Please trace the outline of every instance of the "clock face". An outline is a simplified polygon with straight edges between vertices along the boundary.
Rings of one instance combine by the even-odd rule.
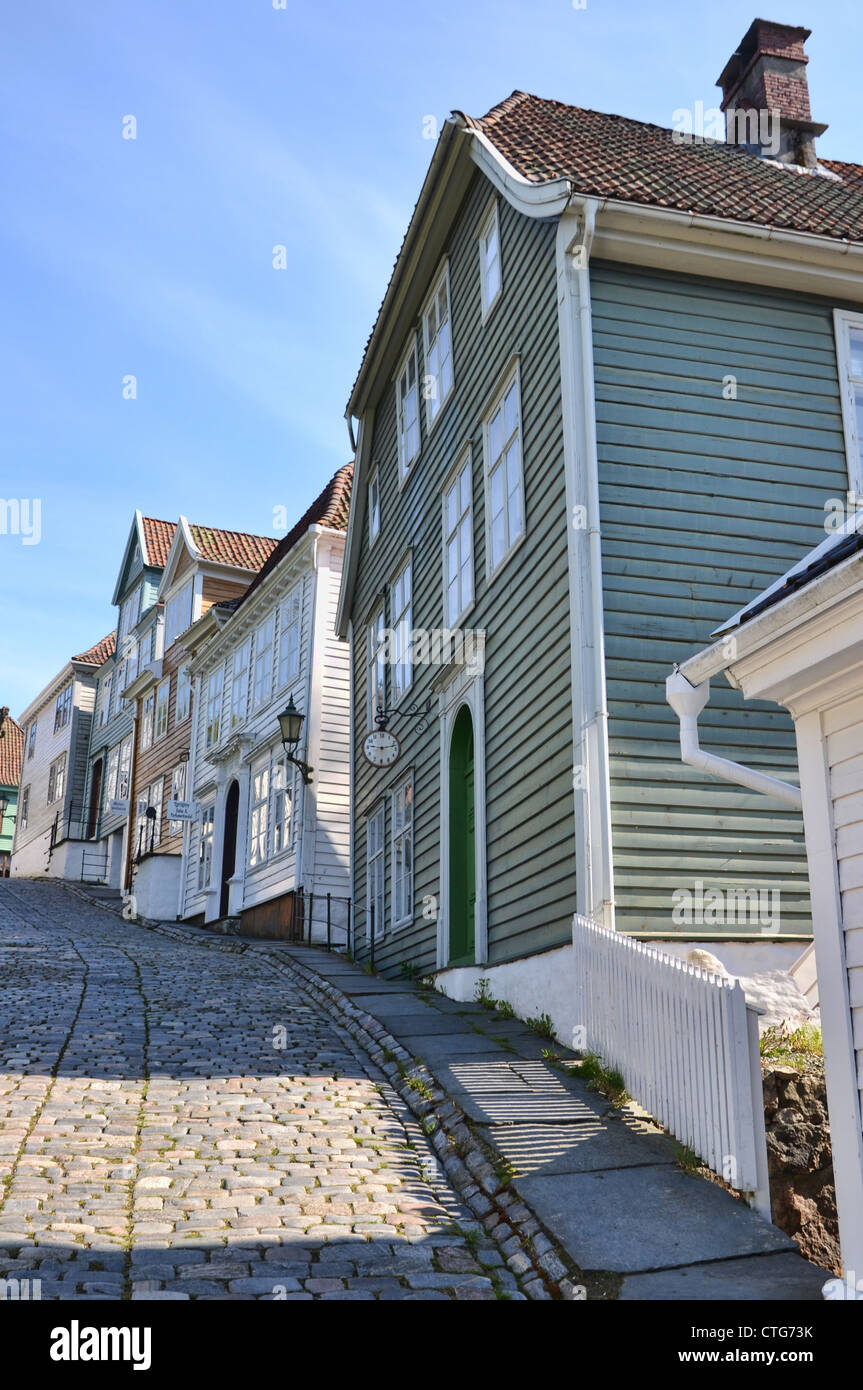
[[[400,754],[400,743],[394,734],[387,730],[378,729],[368,734],[363,745],[364,754],[369,763],[377,767],[389,766],[397,760]]]

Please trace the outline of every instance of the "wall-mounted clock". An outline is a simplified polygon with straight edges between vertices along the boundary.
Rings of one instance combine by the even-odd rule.
[[[400,755],[400,745],[396,736],[387,729],[376,729],[367,735],[363,744],[364,755],[369,763],[376,767],[385,767],[394,764]]]

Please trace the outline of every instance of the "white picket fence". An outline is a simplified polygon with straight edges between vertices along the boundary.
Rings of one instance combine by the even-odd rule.
[[[573,930],[577,998],[575,1043],[582,1050],[599,1054],[605,1065],[619,1069],[631,1097],[663,1126],[769,1219],[770,1208],[757,1018],[758,1011],[748,1006],[738,981],[720,978],[690,963],[576,915]]]

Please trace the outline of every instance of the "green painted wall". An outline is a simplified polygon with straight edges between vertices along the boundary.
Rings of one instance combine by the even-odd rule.
[[[599,454],[617,926],[634,932],[669,930],[674,888],[691,887],[696,879],[724,887],[743,884],[781,891],[781,934],[810,932],[802,818],[773,800],[704,777],[680,763],[677,720],[663,697],[669,667],[708,642],[710,632],[824,538],[825,500],[845,496],[846,470],[830,303],[718,281],[684,279],[597,263],[591,269]],[[769,705],[745,701],[718,677],[700,723],[704,747],[787,779],[796,776],[795,742],[791,718]],[[723,400],[723,377],[737,377],[737,400]],[[730,924],[707,933],[735,935],[752,929]]]
[[[0,785],[0,796],[7,799],[9,804],[6,813],[0,819],[0,855],[11,854],[16,822],[18,794],[19,790],[17,786],[13,787]]]
[[[503,297],[482,325],[477,234],[492,189],[483,176],[476,174],[449,242],[456,389],[429,437],[422,419],[422,449],[402,490],[398,490],[394,387],[378,403],[372,450],[373,463],[379,465],[382,491],[382,533],[370,551],[364,524],[353,608],[356,720],[354,849],[356,917],[361,943],[366,929],[366,816],[406,770],[413,767],[415,780],[415,912],[412,924],[391,930],[391,810],[387,801],[386,850],[387,935],[375,954],[385,969],[407,959],[426,969],[435,966],[435,920],[423,916],[424,900],[440,897],[440,731],[436,716],[422,734],[412,720],[395,717],[391,726],[402,741],[403,753],[396,769],[371,769],[360,752],[367,725],[365,621],[411,545],[414,559],[414,627],[443,627],[441,488],[466,442],[472,445],[476,603],[464,626],[486,631],[485,685],[489,956],[499,962],[570,940],[575,898],[566,512],[563,475],[554,252],[555,224],[527,220],[500,202]],[[488,585],[485,579],[482,413],[514,352],[521,354],[527,533],[521,549]],[[436,669],[417,670],[414,697],[425,701]]]

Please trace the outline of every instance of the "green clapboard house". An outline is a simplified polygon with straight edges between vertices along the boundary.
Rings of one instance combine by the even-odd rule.
[[[486,975],[494,995],[562,1020],[571,983],[565,968],[574,911],[638,936],[711,949],[737,974],[792,964],[811,935],[802,821],[794,808],[722,783],[681,764],[677,722],[664,697],[666,672],[817,540],[861,485],[853,384],[863,373],[853,326],[863,324],[863,166],[818,159],[806,92],[804,30],[755,22],[722,77],[723,105],[736,140],[721,143],[516,92],[480,120],[455,113],[440,137],[347,406],[357,432],[357,469],[337,627],[353,650],[353,885],[357,950],[388,972],[406,964],[443,973],[442,986],[466,998]],[[796,743],[785,713],[717,688],[700,729],[705,748],[794,780]],[[764,145],[733,116],[754,103],[769,71],[771,105],[781,104],[781,138]],[[730,909],[703,907],[718,887]]]

